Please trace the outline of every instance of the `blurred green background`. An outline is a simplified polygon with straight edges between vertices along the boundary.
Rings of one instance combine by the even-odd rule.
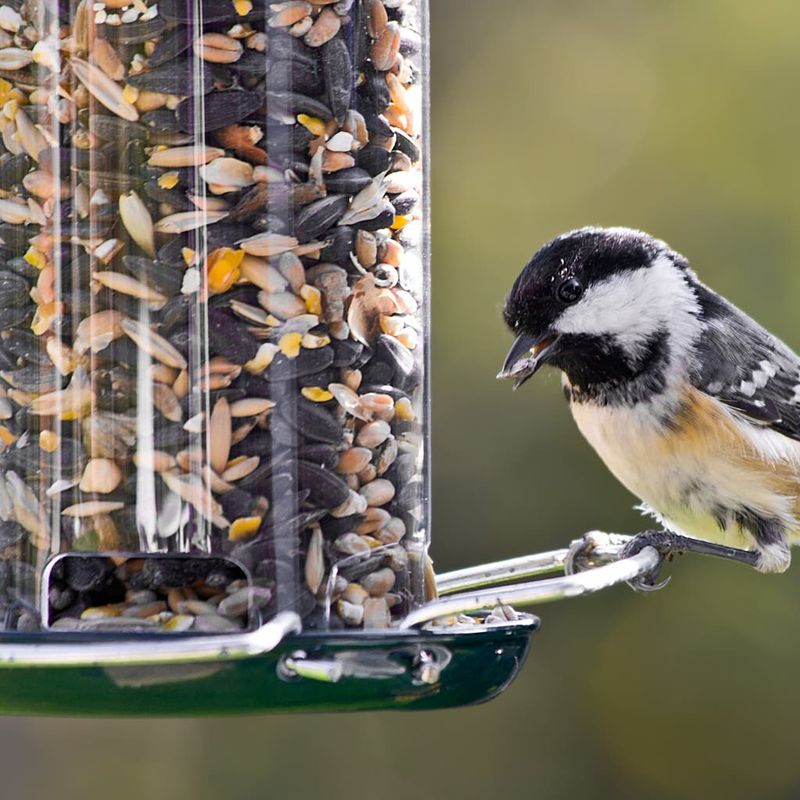
[[[576,432],[561,398],[556,375],[543,376],[516,393],[493,380],[509,342],[499,310],[511,282],[536,247],[561,231],[586,224],[627,225],[649,230],[689,257],[701,277],[798,348],[800,226],[797,213],[800,49],[800,5],[794,2],[581,0],[433,0],[434,364],[434,553],[438,570],[557,547],[592,527],[631,533],[647,524],[632,509],[633,499],[610,477]],[[414,799],[509,797],[788,799],[800,796],[800,585],[795,574],[763,577],[739,566],[692,559],[678,561],[670,588],[649,598],[624,589],[540,609],[544,624],[522,676],[499,700],[478,708],[420,715],[377,714],[201,720],[0,720],[2,797],[235,799],[261,797]]]

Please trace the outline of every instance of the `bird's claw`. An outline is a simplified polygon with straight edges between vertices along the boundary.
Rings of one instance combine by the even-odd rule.
[[[675,553],[681,552],[681,545],[683,538],[669,532],[653,530],[643,532],[635,536],[625,545],[619,556],[620,560],[634,556],[640,552],[646,547],[653,547],[658,553],[660,557],[659,561],[655,568],[628,582],[629,586],[637,592],[650,593],[666,588],[672,578],[668,576],[662,580],[659,580],[660,571],[665,561]]]
[[[571,543],[564,561],[564,571],[568,576],[611,561],[632,557],[648,546],[654,547],[660,555],[660,560],[655,568],[627,583],[635,590],[644,593],[655,592],[665,587],[671,580],[669,576],[659,581],[659,574],[665,560],[674,553],[682,550],[683,538],[669,532],[652,530],[642,533],[631,538],[594,531]],[[624,542],[621,550],[616,549]]]

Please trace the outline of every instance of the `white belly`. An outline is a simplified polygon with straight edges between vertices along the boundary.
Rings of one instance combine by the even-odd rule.
[[[774,472],[770,466],[760,470],[744,463],[724,443],[725,437],[676,434],[659,425],[655,416],[645,408],[606,407],[572,403],[571,410],[578,427],[611,471],[626,488],[642,500],[649,510],[668,528],[694,537],[738,547],[753,547],[753,537],[733,522],[723,529],[720,524],[720,511],[746,509],[785,521],[789,530],[796,528],[793,497],[782,496],[771,481]]]

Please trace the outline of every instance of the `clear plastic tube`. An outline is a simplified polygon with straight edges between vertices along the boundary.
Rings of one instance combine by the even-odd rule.
[[[256,0],[112,0],[56,5],[29,1],[0,8],[0,260],[0,549],[0,599],[7,629],[55,628],[224,632],[258,624],[282,610],[297,611],[306,627],[390,627],[423,598],[429,510],[427,484],[427,8],[414,0],[291,0],[277,4]]]

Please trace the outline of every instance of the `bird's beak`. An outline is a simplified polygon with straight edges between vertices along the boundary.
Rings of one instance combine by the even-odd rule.
[[[542,365],[547,354],[551,352],[559,338],[558,334],[548,333],[538,337],[525,334],[520,335],[513,344],[497,377],[499,379],[514,379],[514,389],[518,388],[537,372]]]

